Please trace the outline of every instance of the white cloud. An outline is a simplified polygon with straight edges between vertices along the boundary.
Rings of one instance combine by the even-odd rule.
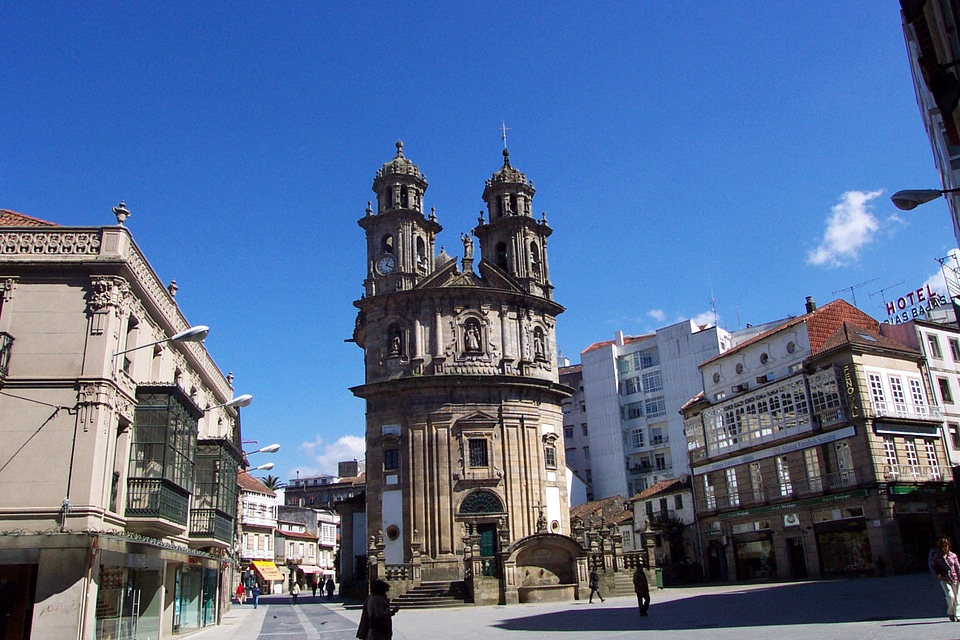
[[[330,443],[326,442],[323,438],[318,436],[314,441],[301,443],[299,449],[309,455],[316,466],[318,473],[336,475],[339,462],[357,459],[363,460],[365,456],[365,441],[363,437],[349,435],[345,435]],[[307,472],[309,469],[300,469],[301,472]],[[307,475],[314,475],[312,472]]]
[[[659,309],[654,309],[647,312],[648,316],[658,322],[662,322],[666,319],[666,314],[663,310]]]
[[[863,192],[859,191],[848,191],[841,195],[841,201],[832,207],[831,214],[826,221],[826,229],[818,247],[808,254],[807,263],[818,266],[840,267],[857,258],[861,249],[872,241],[881,225],[872,212],[870,202],[882,194],[882,191]]]
[[[710,310],[699,313],[690,319],[698,326],[712,326],[716,324],[718,319],[714,311]]]

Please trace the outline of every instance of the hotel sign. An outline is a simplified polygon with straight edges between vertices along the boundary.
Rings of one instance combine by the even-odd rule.
[[[947,305],[948,301],[946,296],[932,290],[927,284],[896,299],[886,303],[886,311],[889,317],[883,322],[891,324],[898,324],[907,322],[913,319],[921,319],[932,310]]]

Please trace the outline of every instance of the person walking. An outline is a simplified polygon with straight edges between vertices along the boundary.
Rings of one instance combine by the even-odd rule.
[[[315,598],[317,593],[319,578],[315,577],[311,582],[312,595],[314,599]]]
[[[296,605],[301,590],[298,582],[296,580],[291,588],[292,604]]]
[[[332,599],[334,594],[335,588],[335,584],[332,576],[328,578],[325,584],[326,594],[327,599]]]
[[[601,602],[604,602],[604,599],[600,592],[599,587],[599,576],[595,570],[592,570],[589,577],[589,582],[590,594],[588,602],[591,603],[595,592],[599,598]]]
[[[238,584],[236,591],[236,599],[238,604],[241,605],[243,604],[245,597],[245,590],[242,582]]]
[[[370,593],[364,602],[356,637],[361,640],[392,640],[392,618],[400,608],[395,605],[391,606],[387,593],[390,589],[389,584],[382,580],[376,580],[371,584]]]
[[[260,587],[258,583],[254,583],[251,589],[251,594],[253,598],[254,608],[257,609],[258,607],[259,599],[261,592]]]
[[[639,616],[647,616],[650,603],[650,599],[649,584],[642,564],[639,564],[633,575],[633,581],[634,587],[638,600]]]
[[[947,616],[952,621],[960,621],[960,612],[958,608],[958,585],[960,581],[960,563],[956,554],[951,551],[951,542],[946,538],[940,538],[937,543],[937,549],[932,550],[928,558],[928,565],[931,572],[938,581],[943,591],[947,608]]]

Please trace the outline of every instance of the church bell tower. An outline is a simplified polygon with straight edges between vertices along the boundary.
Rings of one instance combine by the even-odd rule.
[[[358,223],[366,235],[366,275],[352,340],[364,350],[365,380],[350,391],[366,401],[366,526],[385,565],[406,564],[417,558],[424,580],[463,580],[475,574],[474,566],[502,563],[501,577],[518,564],[503,554],[533,541],[542,547],[552,540],[566,541],[553,551],[569,555],[576,544],[571,540],[564,458],[561,401],[573,392],[559,383],[555,323],[563,308],[553,300],[546,255],[546,241],[551,232],[545,221],[532,218],[533,183],[511,165],[505,149],[502,166],[487,182],[482,195],[490,222],[482,217],[471,233],[479,240],[481,259],[474,264],[473,236],[460,232],[464,253],[459,261],[434,247],[441,228],[433,211],[424,217],[425,176],[404,156],[402,143],[396,143],[396,156],[377,171],[373,184],[377,208],[370,203]],[[500,590],[503,602],[517,599],[516,581]],[[557,579],[573,584],[578,578],[565,568]],[[550,558],[554,552],[545,551],[535,557]]]

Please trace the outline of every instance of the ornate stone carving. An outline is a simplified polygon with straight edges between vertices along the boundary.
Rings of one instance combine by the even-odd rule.
[[[0,232],[0,253],[7,255],[96,255],[100,253],[101,235],[99,231],[82,232],[54,230],[45,230],[34,232],[15,231],[11,232]]]
[[[18,280],[14,275],[10,277],[3,277],[0,283],[0,299],[4,302],[8,302],[12,300],[14,291],[15,291]]]

